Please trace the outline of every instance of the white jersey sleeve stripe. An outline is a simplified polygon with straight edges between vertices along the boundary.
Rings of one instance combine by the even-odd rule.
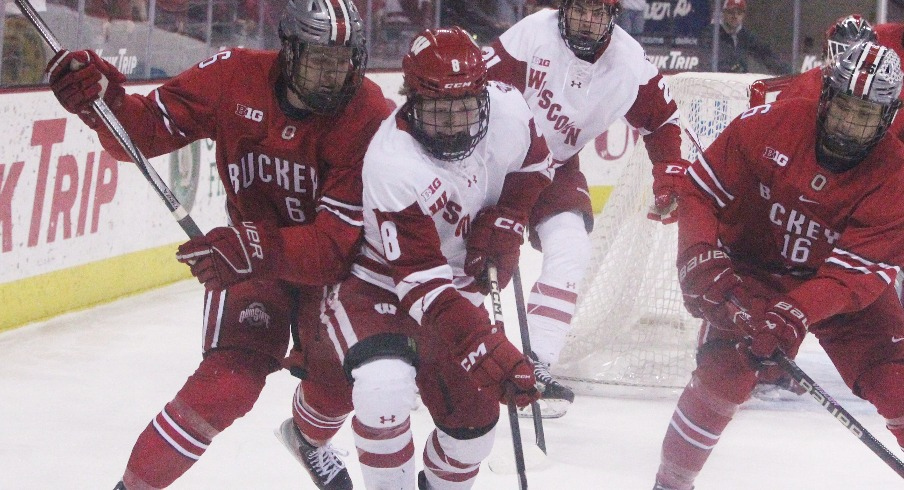
[[[688,167],[687,172],[697,185],[702,189],[717,203],[720,208],[723,208],[727,206],[727,203],[721,199],[711,187],[705,182],[699,176],[693,167]]]

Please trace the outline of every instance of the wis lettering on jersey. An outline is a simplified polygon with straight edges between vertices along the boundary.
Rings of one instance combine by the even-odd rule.
[[[266,184],[271,184],[290,192],[312,196],[316,195],[318,184],[318,175],[315,167],[260,153],[249,152],[237,163],[230,163],[226,168],[233,191],[237,193],[241,189],[250,187],[256,181]]]
[[[572,146],[576,146],[581,129],[574,126],[574,124],[567,115],[561,114],[562,109],[561,105],[551,101],[555,95],[551,90],[545,89],[536,94],[539,99],[537,106],[543,109],[547,109],[546,116],[547,120],[552,121],[554,130],[564,135],[564,142]]]

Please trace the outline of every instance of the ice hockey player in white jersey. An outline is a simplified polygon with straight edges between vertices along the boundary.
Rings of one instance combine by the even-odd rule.
[[[500,402],[525,406],[538,397],[531,361],[508,341],[500,324],[492,325],[483,304],[489,286],[485,269],[490,262],[498,267],[500,284],[508,281],[516,267],[528,215],[541,191],[552,182],[552,161],[545,140],[536,129],[531,112],[516,89],[497,82],[487,82],[486,67],[479,49],[465,30],[455,27],[424,31],[416,37],[403,61],[405,103],[381,125],[366,153],[362,175],[365,240],[350,277],[333,289],[324,306],[323,318],[352,384],[353,432],[364,479],[368,489],[412,489],[415,484],[415,466],[410,417],[418,390],[435,423],[423,453],[424,471],[418,475],[419,488],[451,490],[470,489],[492,447]]]
[[[545,9],[524,18],[483,51],[491,79],[506,82],[518,88],[532,109],[537,125],[546,138],[554,159],[565,164],[556,170],[554,183],[543,192],[530,216],[530,239],[533,246],[543,251],[542,273],[530,292],[527,310],[536,376],[543,385],[540,405],[544,417],[563,416],[574,397],[574,393],[551,377],[549,367],[557,362],[568,332],[591,251],[589,235],[593,225],[593,214],[586,180],[579,167],[578,152],[621,117],[641,133],[652,162],[654,202],[649,217],[664,223],[674,223],[678,186],[682,185],[687,162],[681,158],[677,107],[656,67],[647,60],[642,47],[614,22],[620,8],[619,0],[563,0],[557,10]]]

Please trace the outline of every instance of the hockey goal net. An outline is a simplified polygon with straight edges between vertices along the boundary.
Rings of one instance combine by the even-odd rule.
[[[593,254],[569,338],[553,373],[580,392],[592,393],[614,385],[649,387],[680,388],[685,385],[693,369],[697,335],[701,321],[689,315],[683,306],[676,268],[677,240],[677,225],[664,226],[646,218],[648,207],[653,202],[651,163],[643,144],[639,142],[602,212],[597,216],[592,234]],[[764,76],[709,73],[684,73],[669,77],[668,84],[685,122],[697,136],[702,147],[706,148],[736,116],[753,105],[763,104],[764,89],[757,90],[751,101],[751,84]],[[685,134],[681,152],[691,162],[698,156],[698,149]]]

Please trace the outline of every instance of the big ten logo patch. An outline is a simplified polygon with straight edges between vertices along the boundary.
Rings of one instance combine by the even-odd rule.
[[[239,323],[252,327],[261,327],[268,328],[271,318],[263,304],[256,302],[250,304],[239,313]]]
[[[250,120],[257,122],[261,122],[264,116],[263,112],[260,110],[251,108],[241,104],[236,104],[236,114]]]

